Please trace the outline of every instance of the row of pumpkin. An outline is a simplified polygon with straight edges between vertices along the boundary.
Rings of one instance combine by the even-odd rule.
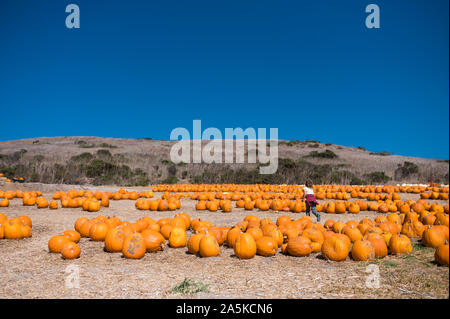
[[[448,266],[448,215],[439,214],[439,224],[418,229],[419,217],[417,213],[411,212],[404,215],[393,213],[388,216],[379,216],[374,220],[365,218],[360,221],[336,222],[328,219],[323,226],[319,223],[313,223],[311,218],[306,216],[293,220],[288,216],[279,216],[275,224],[270,218],[259,219],[256,215],[249,215],[232,227],[218,227],[210,222],[198,219],[191,220],[188,214],[178,213],[172,218],[162,218],[156,221],[146,216],[133,223],[125,222],[116,217],[107,217],[101,216],[91,219],[85,217],[77,219],[74,226],[75,230],[67,230],[61,235],[53,236],[48,243],[50,252],[61,253],[64,258],[77,258],[81,251],[75,246],[81,237],[87,237],[94,241],[103,241],[105,250],[112,253],[121,251],[125,258],[140,259],[147,253],[164,250],[167,240],[170,248],[187,248],[188,252],[205,257],[211,257],[220,255],[220,246],[224,244],[233,249],[236,256],[241,259],[253,258],[257,254],[263,256],[275,256],[281,248],[282,253],[297,257],[308,256],[312,253],[320,253],[326,259],[334,261],[345,261],[350,254],[354,261],[366,261],[387,256],[388,252],[393,255],[412,253],[411,237],[421,237],[423,245],[435,248],[435,258],[437,263]],[[408,230],[409,226],[413,227],[414,233]],[[191,234],[188,240],[188,230]]]
[[[423,199],[416,201],[411,200],[407,201],[386,199],[375,202],[369,202],[365,200],[347,201],[328,201],[324,204],[320,203],[316,206],[317,211],[332,214],[336,213],[338,214],[349,213],[356,214],[362,211],[376,211],[380,213],[396,212],[398,211],[404,213],[408,212],[412,209],[417,212],[427,211],[431,214],[442,212],[449,213],[449,204],[443,205],[435,203],[429,203]],[[109,203],[110,197],[121,192],[111,193],[75,191],[66,193],[59,191],[53,195],[53,198],[60,199],[62,208],[82,208],[84,211],[95,212],[99,211],[102,207],[109,207]],[[262,199],[254,194],[249,194],[242,197],[235,202],[235,207],[247,210],[259,209],[261,211],[282,211],[298,213],[306,211],[306,204],[300,200],[278,199],[268,200]],[[135,203],[136,208],[141,210],[164,211],[173,211],[181,208],[181,203],[180,198],[184,196],[177,194],[164,193],[161,199],[151,200],[137,199]],[[232,199],[216,199],[221,198],[220,193],[204,193],[197,197],[198,201],[196,205],[196,210],[208,210],[214,212],[220,209],[224,212],[231,212],[233,207],[231,203]],[[20,196],[25,206],[36,206],[40,208],[58,209],[58,202],[54,199],[49,202],[44,198],[40,192],[32,191],[34,192],[23,192]],[[9,199],[5,198],[0,201],[0,207],[9,207]],[[129,192],[139,197],[147,193]],[[122,194],[127,193],[124,189]],[[421,207],[420,210],[414,207]]]
[[[109,207],[110,199],[117,200],[127,199],[128,200],[133,200],[137,199],[136,203],[136,207],[140,207],[143,202],[142,209],[148,209],[153,206],[150,201],[138,198],[151,198],[154,196],[153,192],[128,192],[122,189],[117,192],[96,192],[80,190],[71,190],[66,193],[62,191],[58,191],[53,194],[53,200],[48,201],[45,197],[43,197],[41,192],[35,191],[27,192],[23,192],[19,190],[13,192],[11,191],[7,197],[0,200],[0,207],[8,207],[10,203],[9,200],[13,198],[22,198],[23,206],[35,206],[39,208],[59,209],[59,205],[57,200],[60,200],[60,206],[63,208],[81,208],[85,211],[94,212],[100,211],[101,207]],[[178,210],[181,206],[181,202],[177,196],[170,196],[162,200],[158,199],[155,210],[165,211],[168,210]],[[147,203],[150,205],[146,208]]]
[[[373,211],[385,214],[391,212],[397,212],[406,213],[412,210],[419,213],[426,212],[432,215],[444,212],[448,214],[449,210],[449,204],[443,205],[435,203],[431,204],[422,199],[417,201],[411,200],[406,201],[398,200],[392,200],[373,202],[369,202],[364,200],[348,201],[329,201],[317,204],[316,208],[318,212],[322,212],[330,214],[342,214],[346,213],[357,214],[363,211]],[[306,202],[299,200],[278,199],[270,200],[259,199],[253,200],[248,196],[235,202],[235,207],[244,209],[250,211],[257,209],[261,211],[281,211],[299,213],[306,211]],[[213,212],[220,209],[223,212],[231,212],[233,208],[231,200],[222,199],[222,200],[213,199],[211,200],[199,200],[195,206],[196,210],[201,211],[207,210]]]
[[[149,185],[154,192],[234,192],[249,193],[253,192],[274,193],[293,193],[302,194],[302,185],[281,185],[259,184],[244,185],[240,184],[159,184],[157,185]],[[315,192],[332,193],[343,192],[350,193],[354,191],[356,192],[373,193],[413,193],[418,194],[426,192],[449,193],[449,187],[432,186],[417,186],[369,185],[314,185],[313,187]]]

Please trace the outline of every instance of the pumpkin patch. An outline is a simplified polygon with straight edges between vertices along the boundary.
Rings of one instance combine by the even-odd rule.
[[[38,214],[47,214],[58,217],[61,212],[73,217],[67,225],[74,228],[62,228],[48,237],[47,251],[61,262],[80,259],[84,263],[89,263],[96,258],[107,258],[119,263],[129,259],[136,263],[163,258],[190,258],[193,263],[218,260],[233,269],[235,262],[248,263],[250,259],[256,262],[277,260],[282,263],[286,260],[306,260],[320,265],[324,263],[356,264],[386,259],[388,263],[399,263],[420,248],[433,249],[432,265],[448,267],[448,206],[437,200],[425,199],[410,188],[394,187],[319,185],[314,188],[321,206],[317,208],[324,218],[319,223],[314,216],[307,216],[301,187],[284,185],[152,185],[149,191],[135,191],[122,189],[112,192],[81,190],[57,191],[52,194],[31,191],[3,193],[10,203],[2,209],[6,212],[13,207],[23,207]],[[43,226],[24,214],[10,216],[0,212],[0,239],[29,238],[32,234],[32,227]],[[109,210],[119,214],[127,205],[133,213],[126,218],[108,215]],[[402,200],[401,194],[418,194],[416,200]],[[293,271],[287,268],[280,271]]]

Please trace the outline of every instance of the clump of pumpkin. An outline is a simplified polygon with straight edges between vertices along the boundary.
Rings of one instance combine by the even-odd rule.
[[[51,237],[48,242],[48,248],[50,253],[60,253],[63,259],[75,259],[79,257],[81,253],[81,248],[77,245],[81,237],[80,233],[74,230],[65,230],[62,235],[56,235]]]
[[[59,190],[54,192],[51,201],[46,204],[42,201],[42,207],[48,207],[51,209],[58,209],[58,199],[60,202],[62,208],[81,208],[85,211],[94,212],[100,211],[101,207],[109,207],[110,203],[110,200],[136,200],[140,202],[145,201],[143,198],[153,198],[154,195],[152,191],[145,192],[127,191],[124,189],[120,189],[115,192],[102,192],[98,190],[94,192],[91,190],[78,190],[72,189],[66,192]],[[24,200],[24,205],[29,205],[29,202]]]
[[[27,216],[20,216],[16,218],[12,218],[8,219],[6,215],[0,212],[0,239],[20,239],[32,237],[32,223],[31,219]]]
[[[161,199],[152,200],[138,199],[135,204],[135,207],[140,210],[163,211],[174,211],[180,208],[181,206],[181,202],[178,196],[164,196],[164,193]]]
[[[190,216],[184,213],[178,213],[172,218],[162,218],[158,221],[146,216],[132,223],[120,220],[117,216],[110,217],[100,216],[90,219],[86,217],[82,217],[77,219],[74,224],[75,232],[79,234],[80,238],[84,237],[94,241],[104,242],[104,250],[111,253],[121,252],[125,258],[136,259],[140,259],[148,252],[155,252],[163,250],[168,239],[169,246],[173,248],[186,247],[186,229],[190,227]],[[50,249],[50,241],[49,243],[49,250],[53,252],[59,252],[61,247],[55,244],[64,239],[60,236],[55,236],[51,240],[55,241]]]

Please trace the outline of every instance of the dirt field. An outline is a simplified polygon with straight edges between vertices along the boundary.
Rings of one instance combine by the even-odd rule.
[[[80,209],[59,209],[54,211],[22,206],[21,200],[14,198],[8,208],[0,209],[9,218],[27,215],[33,220],[33,238],[18,240],[0,240],[0,298],[449,298],[449,268],[437,266],[433,261],[434,251],[415,243],[413,254],[402,257],[391,256],[372,262],[355,262],[349,259],[340,263],[327,261],[320,258],[320,254],[314,254],[308,257],[292,257],[279,254],[273,257],[257,256],[250,260],[240,260],[234,256],[232,249],[222,246],[220,256],[212,258],[201,258],[186,253],[187,249],[173,249],[168,247],[162,252],[146,255],[140,260],[130,260],[122,258],[120,253],[114,254],[103,252],[103,242],[93,242],[83,237],[79,244],[82,250],[81,257],[73,261],[63,260],[59,254],[48,253],[47,243],[50,237],[73,227],[75,220],[80,217],[111,216],[115,215],[124,220],[133,221],[146,215],[155,219],[174,216],[176,212],[145,212],[135,209],[133,200],[111,201],[110,207],[95,213],[84,212]],[[232,213],[195,212],[193,200],[182,200],[181,211],[186,212],[193,218],[199,217],[220,226],[231,226],[249,214],[270,218],[275,221],[279,215],[288,215],[297,219],[305,214],[246,211],[234,208]],[[68,190],[71,186],[64,185],[13,185],[0,185],[1,189],[41,190],[48,200],[56,189]],[[186,278],[191,278],[208,286],[204,291],[193,294],[174,293],[172,289]],[[380,288],[366,288],[366,280],[369,275],[365,270],[369,264],[379,265]],[[70,264],[78,266],[80,278],[80,288],[66,288],[66,278],[71,275],[67,268]],[[322,214],[322,223],[329,218],[345,221],[352,219],[375,218],[376,213],[363,212],[358,215],[332,215]],[[119,187],[92,187],[91,190],[114,191]],[[418,199],[418,195],[402,195],[402,199]],[[137,187],[125,189],[142,191],[149,188]],[[437,201],[445,205],[449,202]]]

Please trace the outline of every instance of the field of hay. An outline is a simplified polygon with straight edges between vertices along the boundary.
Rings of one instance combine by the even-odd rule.
[[[402,257],[389,255],[383,259],[370,262],[355,262],[349,258],[343,262],[332,262],[322,259],[319,253],[306,257],[291,257],[279,253],[272,257],[257,256],[249,260],[241,260],[235,257],[232,249],[222,245],[219,257],[202,258],[187,253],[187,248],[174,249],[166,246],[165,250],[157,253],[147,253],[141,260],[131,260],[123,258],[120,253],[112,254],[103,251],[103,243],[82,238],[79,244],[82,250],[80,258],[73,260],[63,260],[61,254],[49,254],[47,246],[49,238],[68,229],[73,229],[75,220],[80,217],[117,216],[123,220],[134,221],[143,216],[149,216],[156,220],[163,217],[172,217],[180,211],[188,213],[191,218],[199,218],[210,221],[219,226],[232,226],[250,213],[261,218],[268,217],[275,221],[280,215],[288,215],[295,219],[305,215],[304,213],[247,211],[233,207],[233,212],[226,214],[221,212],[195,211],[195,201],[184,198],[179,211],[166,212],[140,211],[135,208],[133,200],[111,201],[110,206],[95,213],[84,212],[79,208],[67,208],[54,210],[22,206],[21,199],[12,199],[9,207],[0,210],[10,218],[26,215],[33,220],[33,237],[20,240],[0,240],[0,298],[409,298],[449,298],[449,268],[436,265],[434,261],[434,250],[415,242],[413,253]],[[79,186],[31,184],[9,184],[0,187],[4,191],[9,189],[40,190],[46,198],[51,198],[54,191],[82,187]],[[369,275],[366,271],[369,264],[375,264],[379,267],[380,279],[380,288],[366,288],[366,280]],[[365,217],[373,219],[379,214],[365,211],[358,214],[335,214],[331,217],[336,221],[360,220]],[[187,278],[191,278],[198,283],[199,291],[192,293],[181,293],[175,287]],[[66,280],[71,273],[71,264],[79,267],[79,288],[66,288]],[[419,200],[419,194],[401,194],[403,200]],[[91,190],[116,191],[118,187],[90,187]],[[131,187],[126,190],[147,191],[149,187]],[[322,224],[332,216],[322,213]],[[448,201],[435,200],[439,203],[448,205]],[[161,197],[161,193],[155,193],[155,198]]]

